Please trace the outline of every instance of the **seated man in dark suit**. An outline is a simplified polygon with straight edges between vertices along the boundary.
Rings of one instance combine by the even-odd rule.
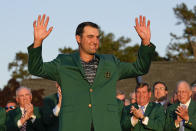
[[[166,119],[165,130],[170,131],[176,130],[183,131],[195,131],[196,129],[196,102],[191,99],[192,92],[191,89],[190,85],[185,81],[179,81],[177,85],[177,97],[179,101],[179,102],[176,103],[168,107],[166,115]]]
[[[0,107],[0,131],[5,131],[6,130],[5,126],[6,116],[6,112],[4,108]]]
[[[39,110],[39,108],[35,107],[31,104],[32,99],[32,95],[31,90],[25,87],[21,87],[16,90],[16,100],[19,106],[14,110],[9,111],[7,117],[7,123],[6,121],[7,129],[9,131],[43,131],[44,129],[42,124],[41,121]]]
[[[165,118],[164,108],[159,104],[153,103],[155,102],[150,102],[151,94],[151,89],[147,83],[142,83],[138,85],[135,90],[136,94],[136,103],[131,105],[127,106],[125,111],[123,114],[124,119],[123,120],[123,126],[122,124],[123,130],[128,131],[132,130],[133,131],[151,131],[149,130],[158,131],[162,131],[164,130]],[[129,118],[125,117],[128,116],[129,116]]]
[[[59,125],[59,114],[61,106],[61,102],[62,98],[60,86],[56,82],[57,93],[51,95],[44,98],[43,102],[43,106],[41,108],[42,119],[44,124],[45,130],[48,131],[58,131]]]

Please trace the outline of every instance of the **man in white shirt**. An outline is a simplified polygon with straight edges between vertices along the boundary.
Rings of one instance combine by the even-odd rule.
[[[196,130],[196,112],[195,114],[196,108],[196,102],[195,102],[191,99],[192,93],[190,85],[185,81],[179,81],[177,85],[177,97],[179,101],[179,102],[168,107],[167,112],[165,128],[165,130],[169,130],[174,131],[172,130],[187,131],[192,131]]]
[[[123,122],[123,128],[125,127],[127,131],[131,129],[130,128],[134,131],[145,131],[152,130],[159,131],[163,131],[164,127],[165,117],[164,108],[159,104],[153,103],[155,102],[150,102],[151,94],[151,89],[147,83],[140,83],[136,88],[135,90],[136,94],[136,103],[134,104],[129,105],[131,106],[126,107],[126,113],[123,113],[124,116],[127,115],[129,116],[129,125],[127,124],[128,122]],[[127,121],[127,119],[124,119],[124,121]]]
[[[44,128],[41,122],[40,117],[39,108],[33,106],[31,102],[32,100],[32,94],[30,89],[25,87],[21,87],[16,90],[16,100],[19,106],[14,110],[9,111],[8,114],[8,118],[6,123],[8,131],[43,131],[44,129]]]

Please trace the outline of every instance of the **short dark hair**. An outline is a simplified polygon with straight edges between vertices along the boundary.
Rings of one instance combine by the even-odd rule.
[[[137,91],[137,89],[142,88],[145,86],[147,86],[148,93],[149,92],[151,92],[151,88],[150,88],[148,83],[143,82],[141,83],[140,83],[136,86],[135,91],[136,93]]]
[[[100,27],[96,24],[92,22],[82,22],[84,23],[80,23],[77,28],[76,31],[75,35],[77,35],[82,36],[84,29],[84,27],[88,26],[93,27],[99,30],[100,30]]]
[[[164,85],[166,91],[168,91],[167,85],[163,82],[162,81],[158,81],[154,83],[153,86],[153,91],[154,93],[154,89],[157,84],[160,84]]]

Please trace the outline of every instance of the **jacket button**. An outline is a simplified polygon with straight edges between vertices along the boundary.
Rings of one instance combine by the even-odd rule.
[[[90,92],[93,92],[93,90],[94,89],[90,88]]]
[[[93,105],[89,104],[88,107],[91,108],[92,106]]]

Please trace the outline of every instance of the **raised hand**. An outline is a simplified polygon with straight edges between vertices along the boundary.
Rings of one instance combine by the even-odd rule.
[[[37,21],[36,20],[33,22],[34,32],[34,48],[41,46],[41,45],[43,41],[51,32],[53,28],[54,27],[50,27],[47,31],[47,26],[49,21],[49,17],[47,15],[46,21],[45,19],[46,15],[44,14],[41,18],[41,15],[39,15]]]
[[[59,108],[61,108],[62,98],[61,89],[58,83],[56,81],[56,86],[59,99],[58,104],[57,104]]]
[[[145,16],[141,16],[139,17],[139,21],[138,23],[138,18],[135,19],[135,23],[136,25],[134,26],[136,31],[141,39],[142,40],[142,44],[147,45],[151,44],[150,43],[151,36],[150,27],[150,22],[148,19],[147,26],[146,25],[146,18]]]

